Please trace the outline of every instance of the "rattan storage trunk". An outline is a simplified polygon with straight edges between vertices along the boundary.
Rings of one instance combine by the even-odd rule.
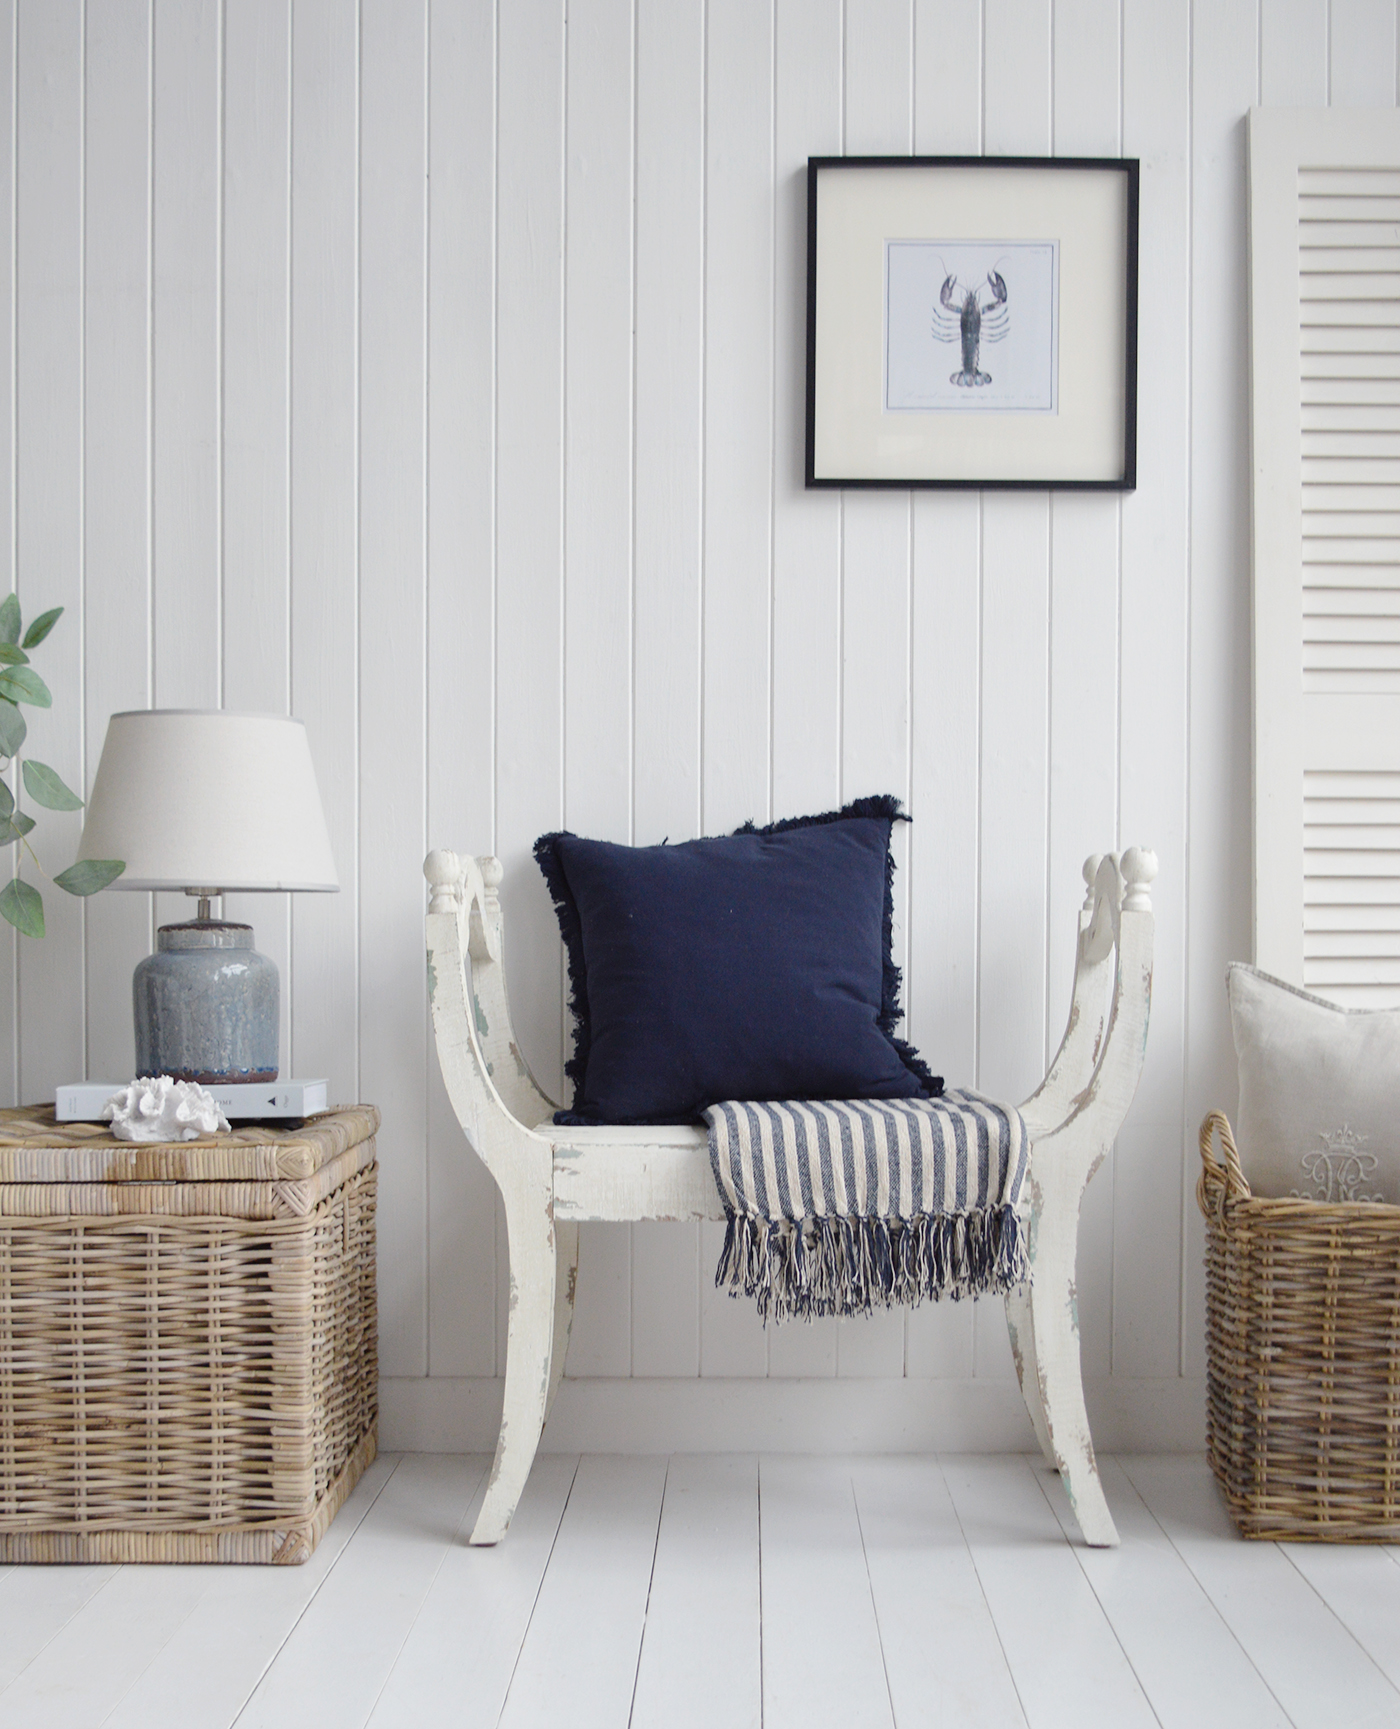
[[[248,1125],[216,1138],[153,1147],[117,1142],[99,1125],[54,1123],[51,1106],[0,1112],[0,1561],[300,1562],[306,1559],[376,1451],[377,1350],[375,1277],[376,1109],[340,1108],[293,1130]]]
[[[1228,1120],[1214,1112],[1201,1125],[1203,1170],[1197,1196],[1206,1221],[1208,1446],[1211,1463],[1239,1531],[1250,1538],[1393,1542],[1400,1537],[1400,1206],[1254,1198],[1244,1177]],[[1222,1156],[1212,1146],[1218,1133]]]

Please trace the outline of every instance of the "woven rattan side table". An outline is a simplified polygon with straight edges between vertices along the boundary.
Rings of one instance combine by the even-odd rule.
[[[176,1144],[118,1143],[99,1124],[55,1124],[51,1105],[0,1111],[0,1562],[212,1561],[294,1563],[306,1560],[375,1452],[377,1431],[375,1232],[377,1110],[371,1106],[339,1107],[294,1129],[244,1125],[229,1134]]]

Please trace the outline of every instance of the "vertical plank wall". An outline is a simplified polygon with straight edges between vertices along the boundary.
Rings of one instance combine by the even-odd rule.
[[[674,840],[893,790],[917,819],[898,836],[897,932],[911,1036],[943,1072],[1008,1097],[1029,1091],[1061,1029],[1084,854],[1142,841],[1159,852],[1157,970],[1147,1068],[1128,1126],[1086,1201],[1079,1272],[1084,1351],[1096,1421],[1120,1445],[1194,1440],[1202,1363],[1194,1124],[1234,1092],[1221,969],[1248,944],[1248,641],[1243,116],[1250,103],[1392,105],[1396,99],[1396,0],[367,0],[0,0],[1,587],[68,612],[38,662],[56,697],[33,742],[70,782],[90,785],[108,714],[121,707],[214,705],[294,713],[308,722],[341,876],[340,896],[241,900],[284,975],[284,1063],[384,1108],[380,1266],[387,1437],[397,1445],[478,1445],[489,1436],[503,1355],[505,1247],[491,1187],[463,1144],[435,1073],[421,975],[422,853],[434,843],[501,855],[517,1024],[538,1074],[557,1088],[567,1041],[558,939],[528,848],[550,826],[636,843]],[[1142,164],[1139,486],[1132,496],[805,493],[801,483],[806,156],[839,152],[1136,155]],[[712,1291],[713,1230],[643,1225],[585,1231],[576,1339],[553,1440],[584,1445],[1020,1444],[1022,1426],[997,1306],[769,1332]],[[168,908],[115,892],[82,906],[52,894],[42,947],[0,928],[0,1085],[7,1099],[42,1099],[63,1079],[129,1071],[129,974]],[[66,863],[79,822],[46,814],[38,835],[49,868]]]

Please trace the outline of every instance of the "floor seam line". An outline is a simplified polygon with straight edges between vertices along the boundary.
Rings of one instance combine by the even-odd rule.
[[[668,1454],[660,1503],[658,1509],[656,1534],[654,1540],[652,1561],[649,1573],[647,1594],[643,1612],[641,1636],[639,1640],[627,1721],[627,1729],[631,1729],[649,1618],[652,1593],[654,1586],[661,1528],[664,1517],[667,1488],[669,1484],[669,1469],[673,1456]]]
[[[1031,1721],[1015,1671],[1010,1661],[1000,1625],[993,1610],[973,1548],[967,1536],[956,1501],[949,1488],[941,1454],[934,1454],[934,1461],[948,1497],[948,1501],[976,1579],[989,1622],[996,1637],[1006,1671],[1016,1695],[1023,1721],[1028,1729]]]
[[[323,1589],[342,1561],[369,1515],[403,1463],[405,1455],[401,1453],[370,1502],[363,1511],[333,1564],[329,1568],[263,1666],[229,1724],[229,1729],[236,1729],[262,1684]]]
[[[1082,1542],[1076,1543],[1061,1521],[1041,1475],[1036,1469],[1037,1461],[1023,1454],[1027,1469],[1063,1535],[1067,1546],[1073,1555],[1080,1573],[1091,1593],[1102,1617],[1159,1729],[1165,1729],[1162,1719],[1142,1677],[1125,1646],[1112,1617],[1085,1565],[1083,1551],[1087,1545]]]
[[[871,1573],[854,1473],[848,1481],[862,1552],[862,1558],[876,1631],[892,1724],[898,1729],[898,1715],[896,1711],[890,1679],[883,1633]]]
[[[511,1668],[511,1673],[502,1697],[501,1707],[496,1720],[498,1725],[504,1716],[519,1667],[520,1661],[534,1618],[572,1495],[583,1455],[575,1455],[575,1464],[544,1565],[541,1569],[540,1575]]]
[[[479,1475],[451,1537],[443,1546],[443,1550],[381,1681],[361,1722],[362,1729],[369,1725],[389,1684],[426,1603],[448,1558],[457,1542],[487,1478],[488,1467],[484,1462]]]
[[[1400,1688],[1382,1668],[1367,1648],[1298,1565],[1291,1552],[1291,1546],[1276,1540],[1274,1545],[1288,1562],[1294,1573],[1299,1577],[1362,1655],[1376,1670],[1386,1685],[1400,1695]]]
[[[216,1581],[211,1580],[200,1595],[196,1596],[186,1612],[145,1664],[99,1721],[99,1728],[107,1723],[160,1657],[214,1589]]]
[[[758,1553],[759,1659],[759,1715],[760,1729],[763,1729],[766,1713],[766,1702],[764,1660],[763,1570],[762,1454],[756,1456],[756,1485]]]
[[[111,1574],[77,1605],[15,1674],[0,1690],[0,1706],[3,1706],[4,1695],[13,1687],[48,1648],[85,1609],[113,1583],[128,1563],[113,1563]]]
[[[1148,1513],[1173,1551],[1177,1555],[1246,1660],[1289,1724],[1296,1729],[1296,1722],[1240,1637],[1237,1631],[1189,1559],[1143,1496],[1125,1463],[1119,1458],[1118,1463]]]

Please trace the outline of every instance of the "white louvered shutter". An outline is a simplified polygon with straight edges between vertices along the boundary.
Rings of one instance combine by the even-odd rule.
[[[1344,1004],[1400,1005],[1400,116],[1393,111],[1252,110],[1249,121],[1254,663],[1254,845],[1255,959],[1262,968]]]

